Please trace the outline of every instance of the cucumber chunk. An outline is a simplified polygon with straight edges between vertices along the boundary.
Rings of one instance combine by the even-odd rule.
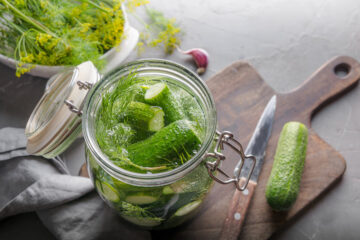
[[[160,102],[165,97],[164,95],[168,94],[169,90],[166,84],[162,83],[158,83],[153,85],[146,91],[145,96],[144,100],[145,99],[148,102],[154,104],[157,102]]]
[[[167,227],[174,227],[179,225],[193,217],[194,217],[197,211],[196,210],[198,209],[202,202],[202,200],[197,200],[192,202],[191,202],[184,205],[178,209],[177,210],[168,220],[167,223]],[[189,199],[186,199],[186,203],[188,200]]]
[[[122,115],[121,119],[123,119],[135,128],[142,129],[142,130],[155,132],[158,131],[164,127],[164,113],[162,109],[158,107],[151,106],[147,104],[139,102],[134,102],[134,101],[129,103],[125,111]]]
[[[284,125],[280,136],[277,147],[272,170],[266,188],[266,198],[269,205],[276,211],[284,211],[290,208],[296,200],[299,191],[306,153],[308,133],[306,126],[298,122],[289,122]]]
[[[106,182],[101,182],[98,180],[96,180],[95,184],[97,189],[99,190],[106,199],[112,202],[117,202],[121,199],[120,198],[117,191],[108,183]]]
[[[165,83],[158,83],[153,85],[146,91],[145,96],[145,102],[146,102],[152,105],[159,106],[164,110],[165,114],[165,122],[168,124],[178,120],[185,119],[187,115],[185,115],[181,104],[177,98],[174,95]]]
[[[195,209],[199,207],[202,201],[201,200],[197,200],[197,201],[192,202],[182,207],[177,211],[176,211],[174,215],[180,217],[180,216],[184,216],[189,214],[195,210]]]
[[[145,227],[151,227],[159,225],[162,223],[163,219],[155,216],[147,210],[146,209],[126,202],[122,202],[120,209],[121,209],[121,215],[124,219],[137,225],[139,225]]]
[[[163,188],[162,193],[165,195],[170,195],[175,193],[173,189],[169,186],[167,186]]]
[[[162,164],[183,164],[184,157],[192,155],[193,151],[197,149],[198,146],[201,142],[193,127],[194,123],[187,120],[178,120],[163,128],[150,137],[142,141],[129,145],[127,149],[129,158],[135,164],[146,167],[160,166]]]
[[[138,193],[140,194],[130,195],[126,196],[125,201],[132,204],[138,205],[142,205],[149,204],[153,203],[157,201],[159,197],[154,196],[150,195],[145,194],[147,193]]]
[[[136,225],[144,227],[153,227],[157,226],[161,224],[161,220],[157,218],[146,217],[128,216],[123,216],[125,215],[121,216],[126,220]]]

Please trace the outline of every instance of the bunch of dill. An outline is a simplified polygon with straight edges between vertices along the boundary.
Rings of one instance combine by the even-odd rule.
[[[88,60],[93,61],[97,67],[101,68],[104,63],[98,58],[111,48],[120,44],[123,36],[124,26],[124,15],[122,9],[122,4],[123,0],[82,0],[78,1],[70,0],[0,0],[0,41],[2,45],[0,52],[5,55],[18,61],[17,72],[17,77],[30,70],[35,64],[46,65],[76,65]]]
[[[123,9],[124,3],[132,14],[135,8],[147,4],[149,0],[0,0],[0,41],[2,45],[0,53],[18,61],[16,75],[20,76],[35,67],[35,64],[52,66],[61,65],[77,65],[85,61],[91,60],[100,70],[106,63],[99,58],[108,50],[119,45],[123,38],[125,19]],[[174,19],[168,19],[160,12],[147,8],[146,11],[149,17],[149,24],[137,17],[145,26],[145,30],[141,35],[138,49],[143,50],[145,46],[155,47],[162,46],[166,53],[170,54],[180,42],[179,36],[180,30]]]

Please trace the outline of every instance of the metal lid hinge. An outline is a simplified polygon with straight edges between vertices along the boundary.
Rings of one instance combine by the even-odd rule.
[[[73,100],[65,100],[64,103],[68,106],[70,111],[77,114],[77,115],[81,116],[83,112],[82,111],[82,106],[79,107],[75,106]],[[92,88],[93,84],[89,82],[77,81],[77,84],[80,90],[90,90]]]
[[[70,111],[77,114],[77,115],[81,116],[83,112],[82,111],[82,110],[77,108],[74,104],[72,100],[65,100],[64,103],[68,106]]]

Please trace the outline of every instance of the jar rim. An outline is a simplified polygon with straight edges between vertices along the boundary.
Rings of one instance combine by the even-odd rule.
[[[211,146],[215,136],[216,130],[217,120],[214,100],[210,91],[203,80],[197,75],[186,67],[172,61],[152,58],[150,59],[143,59],[130,62],[119,67],[108,74],[92,87],[86,98],[83,110],[82,120],[83,134],[87,148],[94,157],[97,163],[109,174],[129,184],[140,186],[156,186],[165,185],[174,182],[183,177],[193,169],[199,165],[203,159],[203,157]],[[94,99],[97,95],[103,93],[107,83],[119,77],[120,74],[126,75],[135,69],[138,73],[143,67],[143,70],[151,71],[151,67],[181,76],[187,79],[189,86],[194,87],[204,96],[209,109],[210,119],[205,119],[211,122],[207,124],[208,128],[204,140],[200,148],[192,158],[185,163],[174,169],[168,171],[148,174],[132,172],[124,169],[116,165],[109,159],[107,155],[102,152],[94,136],[95,129],[92,125],[93,121],[88,120],[95,117],[92,111],[95,106]]]

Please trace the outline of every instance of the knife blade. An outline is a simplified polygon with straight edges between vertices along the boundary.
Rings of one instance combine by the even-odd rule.
[[[258,177],[259,177],[264,160],[266,147],[271,134],[276,108],[276,95],[274,95],[267,104],[259,120],[245,151],[246,156],[253,155],[256,159],[256,164],[247,187],[243,192],[236,190],[234,194],[221,232],[220,239],[225,240],[236,240],[241,232],[241,228],[244,222],[247,210],[256,187]],[[251,168],[251,163],[245,161],[242,169],[240,169],[241,161],[239,161],[234,170],[234,176],[236,177],[240,175],[240,181],[244,181],[247,174]]]
[[[268,140],[271,134],[273,121],[275,113],[276,107],[276,95],[274,95],[269,101],[266,106],[259,120],[245,151],[245,155],[253,155],[256,159],[256,164],[253,172],[250,179],[253,181],[257,181],[258,177],[259,177],[265,155],[265,151],[267,146]],[[249,162],[245,162],[244,164],[242,173],[246,173],[249,172],[251,165]],[[241,161],[239,161],[234,170],[234,176],[239,176],[240,170]]]

